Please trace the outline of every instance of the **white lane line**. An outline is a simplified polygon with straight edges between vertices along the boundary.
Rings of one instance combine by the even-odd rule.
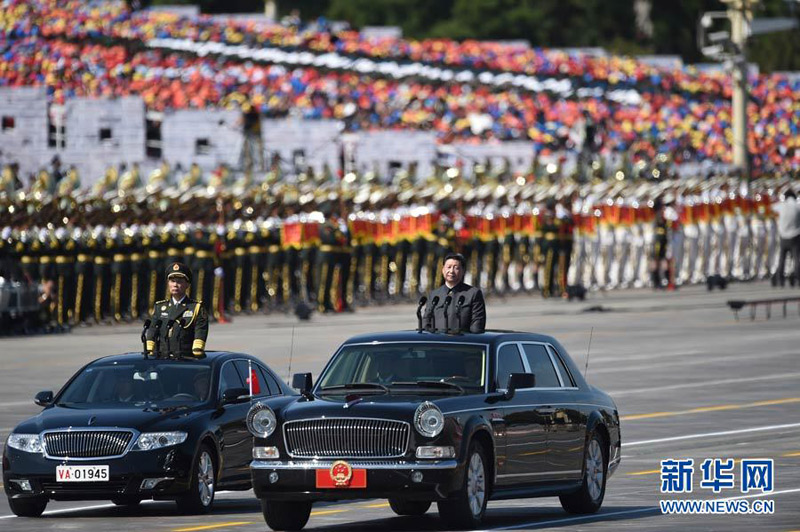
[[[725,379],[671,385],[656,387],[652,387],[611,391],[605,391],[613,397],[617,397],[642,393],[647,393],[690,388],[702,387],[736,383],[777,380],[786,379],[792,379],[800,377],[800,373],[783,373],[779,374],[765,375],[758,377],[749,377]]]
[[[635,441],[631,442],[623,442],[623,447],[629,447],[668,442],[722,436],[749,433],[771,431],[795,428],[800,428],[800,423],[790,424],[774,425],[734,430],[715,432],[694,434],[656,439]]]
[[[610,517],[614,517],[622,515],[629,515],[645,513],[652,513],[661,516],[660,507],[648,507],[631,510],[627,510],[590,515],[547,520],[548,521],[533,521],[525,523],[489,529],[479,532],[486,532],[502,530],[510,530],[531,527],[537,527],[565,524],[591,520],[595,522],[603,521]],[[767,497],[800,492],[800,488],[793,488],[791,489],[781,490],[765,493],[761,493],[749,495],[735,496],[722,499],[714,499],[725,501],[756,498]]]
[[[740,356],[732,356],[700,357],[693,359],[680,361],[667,359],[667,361],[661,363],[633,365],[617,367],[604,367],[593,370],[593,374],[613,373],[655,369],[679,366],[692,366],[701,365],[719,362],[725,362],[729,365],[734,365],[739,362],[760,362],[767,358],[777,358],[789,356],[796,356],[797,352],[788,352],[760,354],[757,361],[751,354]]]
[[[117,507],[113,504],[101,504],[103,505],[98,505],[82,507],[71,508],[55,510],[46,511],[41,515],[50,515],[88,510],[108,508]],[[8,515],[6,516],[0,516],[0,519],[6,519],[18,517],[14,515]]]

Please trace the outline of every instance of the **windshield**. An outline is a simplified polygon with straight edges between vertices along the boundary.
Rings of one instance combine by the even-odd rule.
[[[344,346],[320,380],[318,391],[342,389],[345,394],[351,392],[357,384],[364,384],[363,389],[387,388],[389,393],[414,392],[422,387],[441,391],[461,387],[465,393],[482,393],[486,380],[486,351],[483,345],[447,343],[385,343],[379,344]],[[452,383],[453,387],[441,386],[441,383]]]
[[[206,365],[147,360],[133,361],[135,362],[94,364],[86,368],[69,385],[59,399],[58,405],[82,408],[112,407],[117,408],[165,408],[195,405],[205,401],[208,396],[210,387],[210,367]]]

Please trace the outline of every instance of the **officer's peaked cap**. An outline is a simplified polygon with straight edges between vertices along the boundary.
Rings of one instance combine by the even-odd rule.
[[[184,277],[191,285],[192,281],[192,274],[190,268],[184,264],[179,262],[174,262],[167,267],[166,274],[167,279],[174,277]]]

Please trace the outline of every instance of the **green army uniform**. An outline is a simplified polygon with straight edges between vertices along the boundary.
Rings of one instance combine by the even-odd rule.
[[[170,355],[185,356],[189,355],[202,356],[204,352],[208,333],[208,317],[202,302],[192,299],[187,295],[177,303],[170,298],[156,302],[151,315],[151,324],[146,333],[146,346],[148,353],[153,354],[158,353],[161,357]],[[191,272],[184,264],[174,263],[167,268],[168,275],[179,275],[185,277],[191,285]],[[160,319],[161,323],[156,337],[156,324]],[[175,325],[170,329],[166,324],[173,320]]]

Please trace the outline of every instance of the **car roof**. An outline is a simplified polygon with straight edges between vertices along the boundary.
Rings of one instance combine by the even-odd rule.
[[[228,359],[245,357],[257,360],[251,355],[242,353],[223,351],[206,351],[205,356],[200,358],[192,357],[186,357],[171,359],[164,357],[156,359],[155,357],[148,357],[148,360],[156,361],[159,360],[186,363],[201,363],[207,365],[211,365],[218,361],[223,361]],[[99,362],[107,363],[108,362],[131,362],[143,359],[143,354],[140,352],[127,353],[102,357],[92,361],[92,363]]]
[[[555,343],[555,339],[550,336],[536,333],[506,330],[488,330],[482,333],[447,334],[442,332],[431,333],[426,331],[409,330],[405,331],[393,331],[363,334],[351,337],[343,345],[376,342],[434,342],[457,343],[475,343],[495,345],[509,341],[527,341],[549,343]]]

